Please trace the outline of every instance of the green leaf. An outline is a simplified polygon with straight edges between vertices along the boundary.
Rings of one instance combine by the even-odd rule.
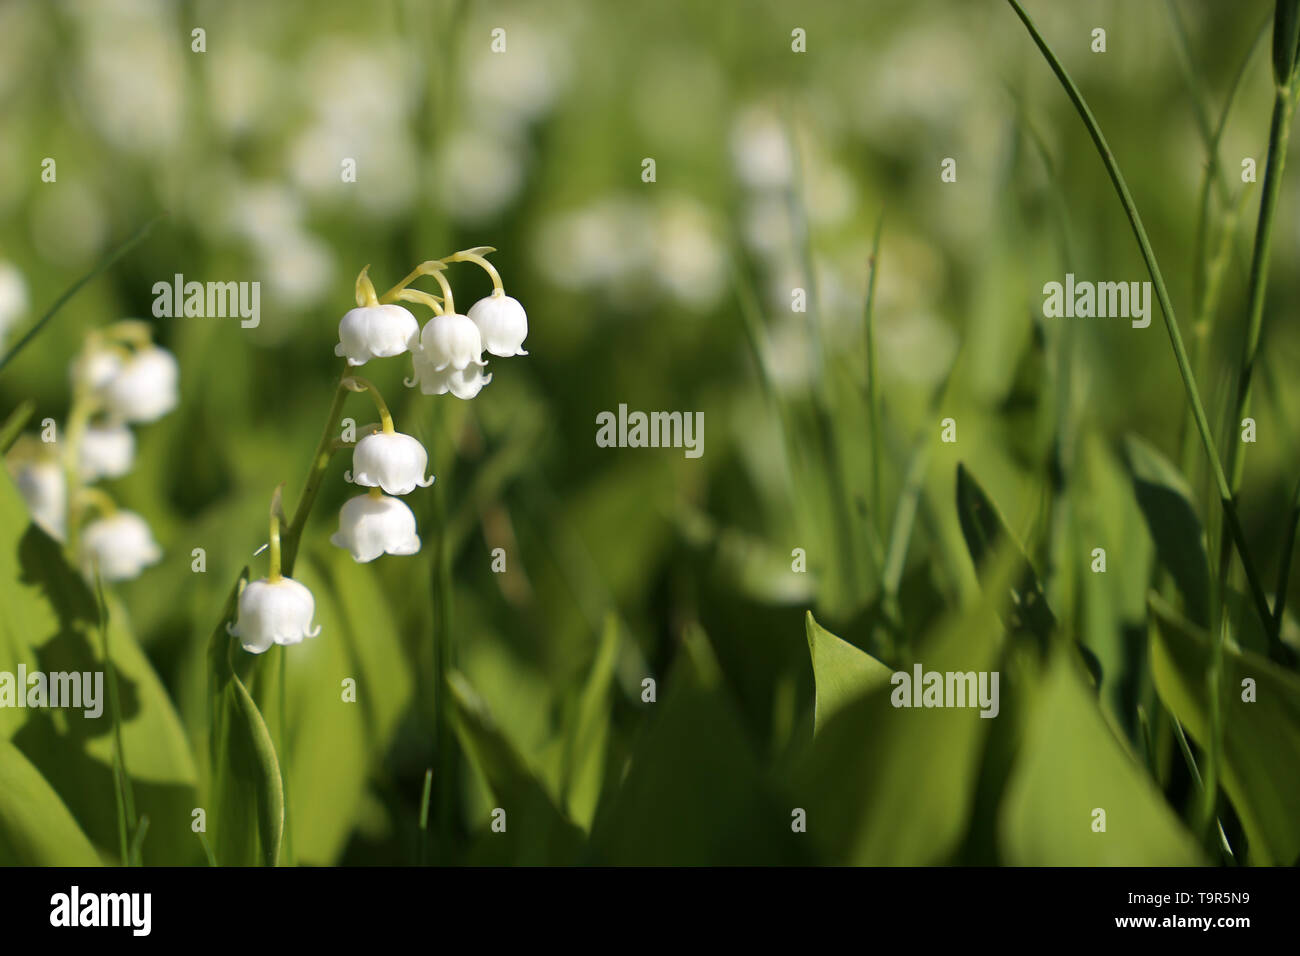
[[[210,739],[214,804],[211,825],[214,835],[216,860],[224,866],[277,865],[284,822],[284,793],[275,749],[261,713],[233,667],[231,655],[236,641],[227,633],[227,624],[235,620],[238,596],[249,575],[246,568],[230,593],[208,646],[209,683],[212,724]]]
[[[406,659],[388,596],[381,589],[376,567],[357,565],[346,551],[333,547],[303,548],[293,576],[311,591],[316,601],[316,622],[322,629],[317,637],[264,656],[266,664],[251,688],[278,745],[277,750],[286,796],[287,816],[286,851],[291,848],[294,862],[328,866],[338,861],[362,813],[372,771],[388,751],[400,719],[410,705],[414,678]],[[285,728],[280,725],[279,667],[287,660]],[[344,699],[344,681],[354,681],[355,700]]]
[[[100,861],[95,849],[57,793],[19,750],[7,742],[0,740],[0,866],[98,866]]]
[[[568,810],[576,822],[585,829],[590,829],[603,784],[610,728],[611,693],[619,645],[619,625],[616,617],[611,613],[606,619],[596,657],[578,703],[578,710],[574,730],[566,743],[565,770],[565,791]]]
[[[103,674],[99,715],[89,716],[86,708],[0,708],[0,740],[7,740],[23,752],[63,800],[85,834],[97,847],[119,853],[119,834],[114,795],[114,749],[106,670],[97,635],[100,610],[84,578],[69,566],[59,545],[29,520],[26,508],[6,472],[0,475],[0,582],[4,582],[4,612],[0,616],[0,671],[15,672],[20,664],[29,671]],[[121,702],[123,751],[138,814],[150,816],[153,834],[144,847],[146,863],[178,866],[201,860],[201,849],[190,829],[197,774],[185,731],[159,678],[131,632],[127,612],[111,593],[106,596],[109,618],[108,636]]]
[[[1014,632],[1026,631],[1037,640],[1041,650],[1046,651],[1056,624],[1038,577],[1021,547],[1009,530],[1000,512],[964,466],[959,463],[957,474],[957,509],[962,531],[982,585],[987,589],[990,578],[991,558],[1005,547],[1011,547],[1019,558],[1018,569],[1010,580],[1009,606],[1000,606],[999,612],[1007,628]]]
[[[1005,861],[1016,865],[1085,866],[1195,865],[1204,863],[1194,838],[1182,825],[1148,776],[1111,730],[1073,660],[1058,653],[1033,701],[1022,747],[998,816],[999,843]],[[1105,832],[1094,832],[1094,812],[1105,811]]]
[[[846,704],[872,689],[889,683],[892,670],[874,658],[821,627],[809,611],[806,616],[806,635],[810,651],[815,685],[814,724],[815,732],[819,732],[829,718]]]
[[[1130,435],[1126,442],[1126,450],[1136,498],[1156,547],[1158,559],[1170,572],[1193,621],[1205,627],[1209,619],[1210,573],[1202,526],[1194,506],[1191,492],[1179,471],[1160,452],[1136,435]]]
[[[482,773],[505,815],[506,831],[479,845],[489,858],[473,860],[478,863],[537,865],[575,862],[583,840],[581,831],[556,807],[540,780],[493,721],[486,705],[460,673],[454,671],[448,674],[447,686],[453,703],[457,733],[468,756]],[[482,828],[487,829],[490,821],[484,819]]]
[[[805,836],[791,831],[791,802],[764,776],[758,757],[722,679],[719,666],[705,635],[697,625],[685,629],[681,649],[667,678],[660,683],[657,702],[639,704],[651,711],[635,744],[621,785],[599,809],[591,838],[596,862],[638,865],[715,865],[720,859],[738,865],[807,862],[810,856]]]
[[[1225,646],[1223,661],[1224,734],[1222,764],[1222,785],[1236,810],[1248,838],[1251,862],[1264,865],[1294,865],[1300,857],[1300,794],[1292,770],[1300,765],[1300,678],[1258,654]],[[1152,594],[1151,662],[1156,688],[1163,703],[1202,747],[1209,747],[1209,697],[1206,676],[1210,667],[1211,647],[1208,633],[1183,619]],[[1243,680],[1254,680],[1255,701],[1243,701]]]
[[[900,705],[907,687],[890,682],[876,686],[842,705],[818,729],[810,745],[793,770],[795,806],[808,808],[808,832],[829,861],[857,865],[927,865],[950,861],[963,841],[970,817],[984,743],[996,718],[980,717],[980,707],[929,708]],[[990,586],[978,607],[951,614],[917,645],[915,663],[926,672],[991,672],[999,659],[1002,630],[992,606],[1011,578],[1013,559],[1000,555],[989,578]]]

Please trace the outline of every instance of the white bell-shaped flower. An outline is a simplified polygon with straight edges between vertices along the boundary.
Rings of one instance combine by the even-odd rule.
[[[476,302],[469,310],[468,316],[480,329],[483,344],[486,350],[495,356],[506,357],[529,354],[521,347],[528,333],[526,311],[516,299],[507,295],[495,293]]]
[[[145,567],[155,564],[163,554],[144,519],[134,512],[120,510],[90,523],[82,530],[82,563],[89,575],[97,568],[101,577],[108,582],[136,578]]]
[[[356,562],[365,563],[373,560],[385,553],[396,555],[408,555],[416,553],[420,547],[420,540],[416,532],[416,519],[410,508],[397,498],[366,493],[352,498],[343,505],[340,512],[339,530],[331,537],[331,543],[349,550]]]
[[[100,393],[118,373],[124,364],[124,357],[119,351],[109,348],[95,348],[81,354],[71,365],[70,374],[73,390],[84,389],[92,393]]]
[[[419,386],[423,394],[444,394],[450,391],[455,397],[466,400],[473,399],[492,378],[492,373],[485,374],[481,365],[472,364],[460,371],[449,366],[439,371],[421,347],[413,352],[413,377],[403,381],[407,387]]]
[[[481,358],[483,350],[482,337],[478,326],[466,315],[448,313],[435,316],[424,326],[420,338],[420,346],[437,371],[449,368],[462,371],[472,364],[481,366],[486,364]]]
[[[402,354],[412,347],[419,337],[419,323],[409,310],[397,304],[378,304],[354,308],[344,315],[339,324],[340,343],[335,346],[335,355],[346,356],[350,366],[362,365],[372,358],[390,357]]]
[[[105,410],[113,418],[124,422],[145,423],[155,421],[173,409],[178,404],[178,388],[179,366],[171,352],[156,346],[149,346],[134,353],[108,381],[102,393]]]
[[[106,478],[110,479],[120,477],[128,473],[133,465],[135,449],[135,440],[130,428],[123,424],[90,425],[82,435],[78,454],[80,475],[84,482],[91,483]]]
[[[14,265],[8,262],[0,262],[0,340],[3,340],[10,327],[16,323],[27,312],[29,301],[26,283],[22,274]]]
[[[13,470],[15,483],[28,508],[34,522],[56,540],[63,541],[66,534],[66,518],[67,498],[66,478],[63,468],[54,460],[35,460],[18,463]]]
[[[297,644],[320,633],[320,625],[312,626],[315,609],[314,597],[308,588],[292,578],[280,577],[274,581],[264,578],[248,583],[239,595],[237,621],[226,628],[229,634],[240,639],[243,650],[257,654],[263,653],[275,644],[284,645]]]
[[[354,447],[351,480],[357,485],[380,488],[391,495],[406,495],[417,487],[427,487],[433,483],[434,476],[425,477],[428,455],[422,444],[412,436],[394,432],[388,433],[382,431],[362,437]]]

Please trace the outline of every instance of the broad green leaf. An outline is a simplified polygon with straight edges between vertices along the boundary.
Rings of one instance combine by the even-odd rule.
[[[1126,442],[1126,450],[1136,498],[1156,547],[1158,559],[1170,572],[1193,621],[1204,626],[1209,618],[1210,573],[1202,526],[1192,501],[1192,494],[1181,474],[1161,453],[1136,435],[1130,435]]]
[[[213,835],[216,859],[220,865],[277,865],[284,822],[284,792],[275,749],[260,712],[232,665],[232,654],[236,652],[237,642],[227,631],[227,624],[235,620],[238,595],[247,578],[246,568],[230,593],[208,646],[208,662],[212,726],[210,738],[214,806],[209,828]]]
[[[556,806],[535,773],[495,725],[486,705],[460,673],[454,671],[448,675],[448,687],[453,705],[457,732],[467,755],[482,773],[505,816],[506,830],[495,839],[479,843],[489,858],[473,860],[477,863],[540,865],[575,862],[582,843],[582,833]],[[482,828],[487,831],[492,820],[484,818]]]
[[[88,715],[87,708],[0,708],[0,737],[20,749],[61,797],[85,834],[102,850],[120,852],[114,791],[112,718],[108,703],[107,676],[98,637],[99,609],[88,584],[68,564],[59,545],[30,521],[23,503],[7,474],[0,475],[0,581],[6,582],[0,621],[0,671],[15,672],[20,664],[28,671],[102,674],[98,715]],[[124,761],[135,797],[137,814],[150,816],[151,829],[143,848],[145,863],[171,865],[198,862],[202,851],[190,828],[197,773],[184,730],[162,683],[132,635],[126,611],[110,593],[108,639],[120,694]]]
[[[314,593],[320,635],[294,646],[274,649],[260,659],[258,676],[251,688],[276,742],[287,807],[284,862],[328,865],[337,862],[359,821],[372,771],[387,753],[398,722],[410,703],[414,685],[387,596],[379,586],[376,567],[357,565],[346,551],[332,547],[315,547],[301,552],[293,576]],[[280,668],[287,663],[285,708],[280,707]]]
[[[1000,607],[999,611],[1008,629],[1014,632],[1025,631],[1033,636],[1042,650],[1046,650],[1056,623],[1036,573],[996,507],[963,465],[959,463],[957,474],[957,509],[963,534],[983,587],[988,588],[990,561],[1004,547],[1011,547],[1019,557],[1019,569],[1009,582],[1009,606]]]
[[[1017,865],[1081,866],[1196,865],[1204,862],[1193,836],[1185,829],[1144,770],[1112,732],[1074,661],[1058,653],[1031,705],[1022,746],[998,818],[999,844],[1005,861]],[[1105,832],[1094,831],[1094,811],[1105,812]]]
[[[806,616],[806,635],[810,651],[815,687],[814,722],[815,731],[819,731],[833,714],[846,704],[872,689],[889,683],[892,671],[874,658],[821,627],[809,611]]]
[[[616,617],[610,613],[606,619],[593,666],[580,696],[574,730],[566,742],[565,771],[565,791],[568,810],[576,822],[585,829],[590,829],[605,778],[606,756],[610,731],[611,692],[619,645],[619,625]]]
[[[907,668],[908,685],[882,682],[842,705],[820,727],[793,773],[795,805],[808,808],[808,832],[829,861],[859,865],[925,865],[950,861],[966,834],[985,739],[997,717],[980,717],[981,707],[911,707],[914,668]],[[928,672],[991,674],[999,658],[1002,629],[992,607],[1011,579],[1012,560],[1005,554],[998,559],[989,578],[990,587],[977,607],[950,615],[917,644],[913,666]],[[991,692],[991,675],[984,686]]]
[[[1300,679],[1259,654],[1224,647],[1222,699],[1224,725],[1222,785],[1237,812],[1250,843],[1250,861],[1265,865],[1294,865],[1300,858],[1300,788],[1296,784],[1295,768],[1300,767]],[[1151,663],[1156,687],[1163,703],[1202,747],[1209,746],[1209,698],[1206,678],[1211,658],[1210,640],[1206,632],[1183,619],[1152,594]],[[1254,681],[1254,701],[1243,700],[1246,680]]]
[[[649,710],[620,785],[600,806],[592,832],[592,850],[595,862],[641,865],[712,865],[722,860],[735,865],[807,862],[812,856],[805,836],[791,831],[791,802],[764,775],[751,742],[727,690],[707,639],[698,627],[688,627],[671,672],[658,684],[658,702],[639,704]]]
[[[59,796],[20,750],[0,740],[0,866],[98,866],[100,861],[95,849]]]

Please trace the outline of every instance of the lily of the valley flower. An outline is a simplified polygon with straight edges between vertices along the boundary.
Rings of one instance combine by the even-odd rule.
[[[105,581],[116,581],[134,578],[146,567],[155,563],[161,558],[162,553],[144,519],[134,512],[120,510],[89,523],[82,532],[82,559],[88,573],[93,573],[96,567]]]
[[[357,307],[347,312],[340,321],[339,330],[340,343],[335,346],[335,355],[346,356],[350,366],[363,365],[371,358],[390,357],[402,354],[415,345],[420,335],[419,324],[414,315],[404,307],[394,304],[375,304]]]
[[[157,420],[177,405],[179,368],[175,357],[165,349],[150,345],[136,352],[123,362],[119,370],[109,378],[101,391],[105,410],[111,418],[124,422],[145,423]]]
[[[441,315],[435,315],[424,327],[420,336],[420,346],[425,358],[432,362],[435,371],[440,371],[449,368],[459,371],[466,369],[470,364],[481,366],[486,364],[482,359],[483,346],[480,328],[467,316],[449,312]]]
[[[79,469],[82,480],[89,483],[105,478],[118,478],[128,473],[133,463],[135,448],[134,435],[125,424],[89,425],[81,437],[79,451]]]
[[[416,553],[420,547],[420,540],[416,532],[416,519],[410,508],[398,499],[379,494],[377,490],[354,497],[344,504],[340,511],[339,529],[331,538],[331,543],[349,550],[356,562],[367,563],[386,553],[394,555],[408,555]]]
[[[423,394],[429,395],[450,393],[463,400],[469,400],[477,396],[484,386],[490,383],[493,377],[492,373],[485,374],[482,366],[472,364],[461,370],[448,367],[440,370],[436,369],[434,363],[421,348],[413,351],[413,377],[403,381],[407,387],[419,386]]]
[[[117,374],[121,370],[124,360],[123,354],[114,348],[100,347],[86,349],[71,365],[71,378],[74,393],[82,390],[92,393],[100,393]]]
[[[357,485],[380,488],[391,495],[406,495],[417,487],[427,487],[433,483],[434,476],[425,477],[428,455],[422,444],[412,436],[395,432],[380,431],[358,440],[353,453],[352,481]]]
[[[55,539],[61,541],[66,537],[67,510],[67,488],[65,472],[57,462],[52,460],[31,460],[17,463],[13,469],[15,483],[29,510],[33,521]]]
[[[514,297],[496,292],[481,299],[470,308],[468,316],[480,329],[483,344],[487,351],[496,356],[505,357],[529,354],[521,347],[528,333],[527,318],[524,308]]]
[[[296,580],[276,574],[276,580],[264,578],[247,584],[239,595],[237,622],[227,626],[228,633],[240,639],[243,649],[251,653],[263,653],[275,644],[292,645],[320,634],[320,626],[312,627],[315,605],[314,598],[309,589]]]

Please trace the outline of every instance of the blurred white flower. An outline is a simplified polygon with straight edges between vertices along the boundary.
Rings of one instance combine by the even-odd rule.
[[[0,341],[2,341],[10,327],[26,313],[29,306],[27,285],[21,272],[12,263],[0,262]]]
[[[427,487],[433,483],[435,477],[424,478],[429,456],[422,444],[412,436],[400,433],[386,433],[381,431],[366,436],[359,440],[354,448],[351,480],[357,485],[381,488],[390,495],[405,495],[418,487]]]
[[[178,388],[179,367],[175,358],[168,350],[151,345],[136,352],[124,361],[119,371],[109,379],[103,390],[104,407],[109,416],[120,421],[138,423],[153,422],[171,410],[179,403]]]
[[[335,346],[336,356],[347,356],[349,366],[362,365],[372,358],[397,356],[415,347],[420,335],[419,323],[410,311],[396,304],[377,304],[379,305],[357,307],[345,313],[339,324],[340,343]]]
[[[79,452],[79,472],[83,482],[90,483],[106,478],[118,478],[128,473],[133,463],[135,448],[135,440],[130,428],[123,424],[88,425],[81,438]]]
[[[66,534],[66,478],[63,468],[54,460],[27,460],[12,464],[12,470],[15,483],[29,510],[32,520],[56,540],[63,541]]]
[[[697,308],[706,308],[715,302],[723,290],[726,274],[726,257],[709,216],[703,207],[693,199],[675,196],[658,211],[654,232],[654,264],[660,284],[679,301]]]
[[[470,400],[477,396],[484,386],[490,383],[493,377],[491,373],[485,374],[481,365],[471,364],[461,371],[449,366],[443,369],[436,369],[433,361],[420,347],[412,351],[413,363],[413,377],[403,381],[407,387],[419,386],[422,392],[427,395],[451,393],[459,399]]]
[[[74,392],[82,390],[94,393],[102,391],[122,368],[124,361],[123,353],[116,349],[100,347],[83,351],[73,362],[70,368],[71,384]]]
[[[482,336],[479,327],[466,315],[447,313],[442,315],[435,315],[424,327],[420,334],[420,346],[425,358],[432,363],[435,371],[441,371],[449,367],[456,370],[462,370],[472,364],[481,365],[487,364],[481,358],[483,350]]]
[[[733,122],[730,138],[731,153],[740,181],[747,187],[759,190],[777,190],[787,188],[793,176],[793,157],[787,132],[777,115],[765,107],[751,106],[740,113]]]
[[[450,216],[462,223],[475,224],[494,218],[515,198],[523,183],[523,167],[524,145],[498,132],[477,128],[456,131],[449,136],[440,154],[440,202]]]
[[[274,581],[264,578],[247,584],[239,595],[237,621],[227,627],[228,633],[240,639],[243,649],[251,653],[263,653],[274,644],[289,645],[300,643],[303,639],[317,636],[321,629],[319,625],[312,629],[315,606],[314,598],[309,589],[292,578],[280,577]]]
[[[96,569],[105,581],[119,581],[137,577],[144,568],[157,562],[163,555],[144,519],[134,512],[120,510],[89,523],[82,531],[82,562],[87,574],[93,574]]]
[[[408,555],[416,553],[420,547],[420,540],[416,532],[415,516],[409,507],[397,498],[367,493],[350,499],[341,507],[338,532],[331,536],[331,543],[350,551],[355,561],[365,563],[374,560],[383,554]]]
[[[495,293],[476,302],[468,311],[468,316],[479,328],[484,346],[491,354],[504,357],[529,354],[521,347],[528,333],[527,318],[524,308],[514,297]]]

